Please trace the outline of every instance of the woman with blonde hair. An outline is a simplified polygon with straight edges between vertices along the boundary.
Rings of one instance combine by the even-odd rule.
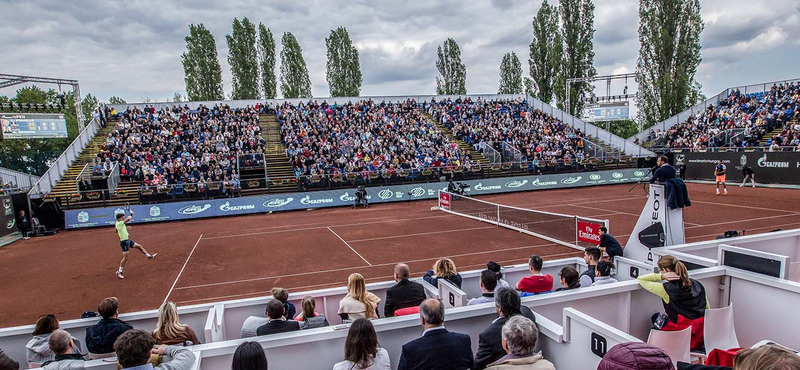
[[[424,280],[435,287],[438,287],[438,279],[444,279],[461,289],[462,277],[457,271],[454,262],[448,258],[442,258],[433,265],[433,269],[429,270],[423,277]]]
[[[158,321],[156,330],[153,331],[153,336],[156,340],[158,344],[175,345],[187,345],[189,341],[193,345],[201,344],[194,331],[188,325],[180,324],[176,306],[172,301],[167,301],[162,304],[158,311]]]
[[[364,277],[360,274],[354,273],[349,276],[348,280],[347,289],[348,293],[340,302],[338,313],[343,320],[355,320],[361,318],[371,319],[378,318],[376,310],[381,299],[367,291]]]

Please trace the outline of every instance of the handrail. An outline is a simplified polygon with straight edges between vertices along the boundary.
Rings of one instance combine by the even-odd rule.
[[[28,194],[28,199],[32,195],[43,195],[50,192],[55,184],[60,180],[74,160],[78,157],[85,147],[99,130],[99,124],[97,120],[93,118],[72,142],[32,187]]]
[[[485,142],[481,152],[483,156],[493,164],[498,164],[502,162],[502,156],[493,146],[493,142]]]
[[[697,148],[693,147],[678,147],[676,148],[672,147],[660,146],[651,148],[657,151],[677,151],[700,152],[779,152],[783,151],[788,152],[793,152],[800,151],[800,147],[796,146],[779,146],[778,150],[774,150],[769,146],[733,147],[729,146]]]

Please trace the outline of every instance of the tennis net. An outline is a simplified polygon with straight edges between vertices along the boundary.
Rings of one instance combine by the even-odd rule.
[[[609,229],[609,221],[574,215],[570,215],[527,209],[484,201],[443,191],[439,191],[439,209],[445,212],[474,219],[514,230],[534,236],[562,245],[582,250],[588,246],[598,246],[600,240],[599,227],[604,226]]]

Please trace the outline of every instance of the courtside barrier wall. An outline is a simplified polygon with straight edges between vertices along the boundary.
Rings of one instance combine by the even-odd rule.
[[[0,198],[0,237],[8,235],[18,231],[16,224],[15,214],[11,197],[12,196],[2,195]]]
[[[236,215],[342,206],[352,206],[355,200],[355,189],[330,190],[231,198],[202,200],[146,205],[131,205],[135,215],[133,223],[143,223],[192,219]],[[527,176],[461,181],[469,185],[468,194],[478,195],[525,191],[627,183],[634,182],[646,175],[646,171],[639,169],[620,169],[592,172]],[[380,203],[429,199],[436,199],[440,190],[446,190],[447,182],[434,182],[434,183],[399,185],[367,188],[369,203]],[[114,214],[124,212],[123,207],[107,207],[101,208],[71,210],[65,211],[65,228],[70,229],[113,225],[115,221]]]
[[[714,170],[718,159],[726,166],[726,174],[728,185],[740,184],[744,178],[742,170],[744,165],[748,165],[755,173],[756,183],[794,184],[800,184],[800,152],[764,152],[760,151],[746,152],[715,152],[698,152],[678,153],[674,154],[675,163],[685,162],[686,166],[685,178],[690,179],[715,181]]]

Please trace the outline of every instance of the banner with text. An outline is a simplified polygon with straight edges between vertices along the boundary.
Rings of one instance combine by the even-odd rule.
[[[10,196],[0,196],[0,237],[2,237],[13,233],[17,231],[16,222],[12,200]]]
[[[588,243],[594,245],[599,245],[601,237],[599,228],[604,225],[595,223],[582,221],[577,221],[578,233],[578,241]]]
[[[744,179],[742,170],[745,165],[749,166],[755,173],[756,182],[761,183],[790,184],[800,184],[800,152],[692,152],[688,153],[675,153],[675,164],[683,161],[686,165],[686,179],[714,180],[714,167],[719,159],[727,168],[727,181],[740,182]]]
[[[259,213],[352,205],[355,200],[355,188],[294,193],[234,198],[215,199],[130,206],[135,213],[132,223],[143,223]],[[476,195],[599,185],[628,183],[637,181],[647,173],[643,169],[621,169],[620,170],[501,178],[461,181],[471,186],[466,190],[470,195]],[[442,182],[415,184],[367,188],[369,203],[377,203],[431,199],[437,199],[439,190],[446,190],[448,183]],[[69,229],[113,225],[115,213],[124,213],[123,207],[106,207],[90,209],[71,210],[65,211],[65,227]]]

